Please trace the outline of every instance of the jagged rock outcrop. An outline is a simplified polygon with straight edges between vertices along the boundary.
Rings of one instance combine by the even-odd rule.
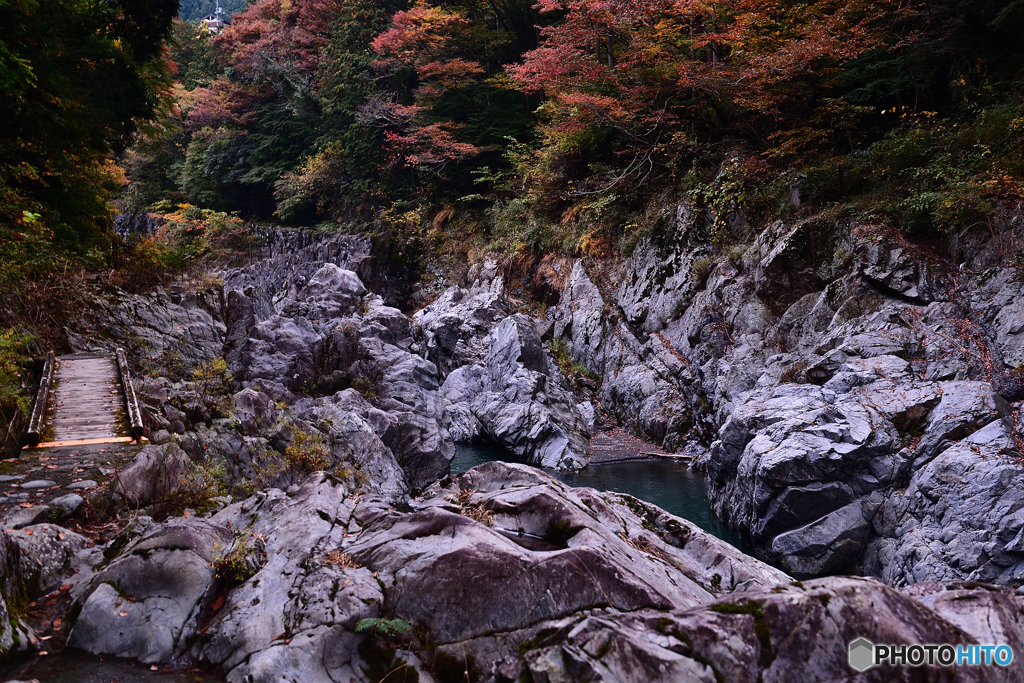
[[[103,297],[95,297],[71,320],[65,331],[71,349],[76,352],[101,350],[112,352],[119,346],[125,347],[133,363],[145,358],[147,366],[163,373],[183,365],[196,365],[221,355],[225,329],[219,289],[197,287],[196,291],[168,292],[161,286],[148,294],[130,294],[114,289],[107,290]]]
[[[468,658],[481,670],[518,651],[518,645],[562,619],[596,610],[682,609],[712,601],[717,597],[788,581],[787,575],[747,556],[686,522],[630,497],[584,489],[566,489],[549,476],[526,466],[489,463],[424,493],[401,512],[380,498],[356,493],[356,485],[316,474],[287,492],[273,489],[226,508],[209,519],[179,518],[134,529],[115,558],[75,586],[75,597],[82,606],[69,642],[87,651],[160,662],[175,658],[221,665],[229,681],[277,681],[294,677],[307,681],[366,680],[368,667],[355,626],[366,617],[402,618],[425,628],[436,651]],[[235,558],[254,557],[241,581],[229,579]]]
[[[426,355],[439,369],[443,379],[457,368],[470,364],[480,364],[485,360],[488,350],[487,336],[496,324],[508,316],[511,310],[504,298],[504,280],[497,272],[497,263],[486,262],[470,274],[472,282],[467,289],[454,285],[446,290],[434,301],[415,314],[414,319],[426,336]]]
[[[462,366],[447,377],[441,391],[452,430],[464,441],[482,437],[503,446],[524,462],[567,470],[576,470],[586,465],[589,455],[589,430],[573,395],[566,386],[559,370],[546,354],[533,320],[520,314],[507,317],[490,332],[487,358],[484,364]]]
[[[800,576],[864,571],[899,586],[926,580],[971,579],[1021,585],[1024,567],[1014,539],[1024,532],[1024,496],[1019,496],[1021,433],[1014,432],[1024,385],[1014,368],[1022,363],[1024,287],[1019,273],[1005,267],[1007,254],[990,249],[983,238],[955,238],[958,257],[979,271],[952,267],[886,232],[818,217],[771,224],[746,245],[721,254],[701,243],[695,230],[699,218],[680,208],[666,230],[642,240],[620,269],[595,281],[578,261],[553,313],[556,333],[572,358],[603,378],[598,396],[602,408],[638,434],[674,451],[693,439],[712,446],[696,465],[709,473],[710,494],[716,513],[786,568]]]

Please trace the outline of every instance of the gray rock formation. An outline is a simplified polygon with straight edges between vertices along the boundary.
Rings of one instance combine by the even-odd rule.
[[[147,445],[139,453],[130,465],[118,474],[114,488],[115,492],[120,494],[133,506],[144,506],[161,501],[178,488],[190,469],[191,462],[187,454],[174,443],[163,445]]]
[[[483,437],[506,448],[524,462],[573,471],[585,466],[589,456],[589,430],[572,394],[565,385],[558,368],[547,356],[533,320],[520,314],[507,317],[490,332],[487,358],[484,364],[464,366],[449,375],[441,389],[451,429],[464,441]]]
[[[671,216],[666,229],[642,240],[618,271],[605,269],[600,290],[578,261],[551,317],[569,356],[603,379],[597,397],[601,408],[633,432],[674,451],[693,439],[711,446],[696,465],[709,474],[710,494],[717,514],[796,575],[811,576],[839,572],[868,572],[898,586],[926,580],[984,580],[1021,586],[1024,495],[1019,495],[1021,433],[1014,435],[1013,416],[1019,414],[1024,384],[1013,370],[1024,360],[1024,283],[982,236],[957,236],[958,257],[978,270],[956,270],[886,233],[816,217],[768,226],[749,243],[720,253],[701,242],[698,217],[683,206]],[[451,411],[452,428],[471,435],[477,427],[466,411]]]
[[[314,475],[286,492],[273,489],[226,508],[209,519],[176,519],[135,529],[112,561],[82,579],[73,591],[82,608],[69,642],[87,651],[154,661],[204,662],[222,667],[229,682],[376,680],[370,673],[383,657],[391,663],[378,677],[403,661],[428,677],[454,661],[488,681],[681,680],[848,680],[847,644],[861,636],[878,643],[1007,643],[1020,648],[1024,599],[1013,591],[975,584],[922,582],[903,592],[870,578],[834,577],[800,583],[679,519],[629,496],[585,489],[567,489],[543,472],[524,466],[489,462],[411,499],[404,511],[322,475]],[[391,642],[356,631],[361,621],[374,618],[401,619],[419,627],[418,635]],[[958,680],[1018,681],[1022,664],[1011,667],[961,667]],[[857,680],[913,680],[939,671],[880,666]]]
[[[667,612],[643,610],[628,614],[600,613],[559,622],[551,634],[498,665],[489,680],[502,683],[524,680],[690,681],[879,681],[943,680],[941,666],[916,667],[879,665],[857,675],[847,664],[848,643],[862,637],[879,644],[928,643],[1008,643],[1014,646],[1020,641],[1021,598],[1013,592],[931,584],[927,590],[904,594],[870,578],[834,577],[746,592],[694,608]],[[956,680],[985,681],[1016,681],[1024,672],[1024,666],[1015,660],[1010,667],[957,667]]]
[[[317,474],[287,492],[271,490],[225,509],[209,519],[184,518],[153,525],[131,538],[114,559],[79,584],[74,593],[82,608],[69,642],[87,651],[157,662],[177,658],[221,665],[230,681],[365,680],[368,663],[362,660],[355,626],[364,618],[385,616],[423,625],[440,652],[461,652],[483,670],[518,651],[518,643],[565,618],[592,610],[680,609],[705,603],[718,597],[788,581],[787,575],[745,555],[686,522],[627,496],[564,487],[549,476],[525,466],[492,463],[474,469],[443,488],[436,485],[403,511]],[[241,581],[218,580],[228,557],[258,555]]]
[[[39,648],[40,642],[27,622],[25,611],[28,602],[48,593],[65,581],[73,581],[74,572],[88,567],[88,563],[82,561],[81,553],[93,545],[89,540],[78,534],[52,524],[35,524],[15,530],[0,530],[0,659],[5,659],[16,652],[29,652]]]
[[[482,363],[487,356],[488,348],[487,336],[496,324],[508,316],[511,310],[504,298],[504,280],[497,272],[497,265],[492,262],[486,262],[467,290],[454,285],[445,291],[434,301],[415,314],[415,320],[426,336],[426,354],[439,368],[442,378],[446,378],[454,370],[465,365]]]

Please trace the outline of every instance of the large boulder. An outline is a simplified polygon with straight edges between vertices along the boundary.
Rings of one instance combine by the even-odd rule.
[[[772,540],[771,551],[778,564],[796,578],[801,579],[836,573],[851,573],[863,552],[871,533],[871,521],[882,501],[882,496],[876,492],[836,510],[805,526],[778,535]]]
[[[253,326],[249,331],[249,337],[239,349],[239,363],[235,373],[238,379],[253,381],[265,379],[279,383],[293,391],[314,385],[319,375],[321,338],[307,319],[274,316]]]
[[[80,591],[81,611],[69,636],[68,645],[88,652],[135,659],[145,663],[167,662],[184,647],[197,628],[207,606],[216,573],[213,564],[233,545],[231,529],[211,521],[185,518],[154,526],[127,545],[120,555],[98,572]]]
[[[299,416],[325,429],[330,438],[333,463],[350,462],[358,465],[361,477],[365,477],[364,489],[392,501],[400,501],[409,491],[409,485],[401,465],[391,450],[382,439],[397,443],[396,434],[402,426],[392,415],[373,406],[357,391],[349,389],[330,397],[301,401],[296,407]]]
[[[873,520],[878,537],[871,542],[865,555],[865,570],[897,586],[923,581],[971,580],[1014,585],[1024,585],[1024,475],[1009,427],[1003,419],[996,419],[962,440],[949,446],[915,473],[904,490],[892,492]],[[959,424],[948,416],[944,423]]]
[[[937,665],[921,667],[876,665],[859,674],[849,666],[849,644],[862,637],[875,644],[933,644],[1019,643],[1019,616],[1024,600],[1010,592],[958,585],[947,593],[907,595],[870,578],[835,577],[750,591],[690,609],[665,612],[642,610],[631,614],[601,613],[560,623],[557,629],[501,663],[489,680],[504,683],[520,680],[575,681],[723,681],[748,682],[821,681],[895,681],[944,680],[944,669]],[[956,680],[985,681],[1018,681],[1024,667],[1016,658],[1010,667],[957,666]]]
[[[946,298],[942,284],[934,270],[925,259],[915,258],[914,254],[905,246],[898,245],[887,239],[876,239],[859,242],[857,249],[860,274],[867,283],[886,294],[918,304],[925,304]]]
[[[294,301],[283,310],[285,314],[292,317],[303,317],[313,320],[325,320],[346,316],[356,311],[363,296],[367,291],[357,274],[331,263],[326,263],[319,269],[298,293]]]
[[[144,506],[161,501],[177,489],[188,473],[191,463],[187,454],[174,442],[162,445],[147,445],[140,451],[131,464],[117,475],[114,491],[124,496],[132,506]]]
[[[388,415],[386,428],[379,419],[373,423],[378,435],[400,463],[410,486],[420,488],[446,475],[454,453],[454,444],[444,424],[443,405],[439,392],[437,368],[432,362],[370,334],[380,328],[379,324],[355,319],[343,319],[328,335],[324,348],[322,368],[325,377],[320,388],[335,391],[346,388],[358,390],[376,409]]]
[[[468,288],[456,286],[449,287],[434,301],[415,314],[414,319],[425,335],[427,356],[438,368],[443,379],[457,368],[466,364],[482,362],[486,357],[488,345],[487,337],[492,328],[509,314],[509,308],[504,296],[504,280],[497,272],[497,264],[487,261]]]
[[[463,437],[483,436],[511,451],[524,462],[568,470],[576,470],[586,465],[589,455],[589,434],[587,425],[557,368],[547,356],[533,320],[518,313],[503,320],[491,333],[487,359],[485,365],[465,367],[449,376],[441,390],[449,416],[449,421]]]
[[[72,569],[73,560],[76,553],[93,544],[88,538],[64,528],[50,524],[36,524],[8,533],[19,547],[19,571],[23,585],[29,595],[42,595],[54,589],[67,578],[68,571]]]

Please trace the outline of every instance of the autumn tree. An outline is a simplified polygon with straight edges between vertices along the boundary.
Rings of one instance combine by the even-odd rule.
[[[181,185],[188,196],[202,205],[224,209],[243,208],[257,214],[270,215],[273,210],[273,184],[298,164],[314,141],[321,110],[316,91],[316,76],[323,49],[328,45],[331,25],[343,13],[343,0],[262,0],[238,16],[214,41],[230,68],[229,74],[196,91],[196,101],[189,114],[189,127],[193,134],[181,175]]]
[[[119,173],[108,157],[128,147],[140,124],[155,115],[170,84],[161,49],[177,7],[176,0],[117,0],[99,3],[83,3],[70,0],[9,0],[0,4],[0,110],[3,134],[0,138],[0,222],[8,231],[0,235],[0,252],[17,251],[36,238],[82,249],[102,235],[113,217],[107,201],[110,192],[120,184]]]
[[[541,0],[539,6],[542,13],[565,13],[563,21],[543,29],[541,46],[525,55],[524,63],[508,68],[513,81],[525,92],[543,92],[549,100],[547,111],[554,134],[573,134],[594,126],[616,130],[621,150],[631,159],[623,176],[649,172],[654,155],[687,136],[715,137],[730,131],[765,138],[807,120],[808,113],[820,103],[822,80],[846,62],[881,44],[889,32],[881,18],[902,13],[901,6],[889,0],[822,0],[794,3],[764,2],[760,0],[626,0],[615,2],[588,0]]]

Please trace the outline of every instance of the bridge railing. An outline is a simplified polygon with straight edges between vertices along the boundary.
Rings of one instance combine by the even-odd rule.
[[[28,442],[31,447],[35,447],[40,443],[45,425],[44,425],[55,362],[54,355],[52,351],[47,354],[33,410],[29,422],[27,437]]]
[[[129,426],[132,436],[137,439],[143,436],[144,428],[137,398],[131,378],[131,374],[123,348],[116,348],[116,356],[124,393]]]

